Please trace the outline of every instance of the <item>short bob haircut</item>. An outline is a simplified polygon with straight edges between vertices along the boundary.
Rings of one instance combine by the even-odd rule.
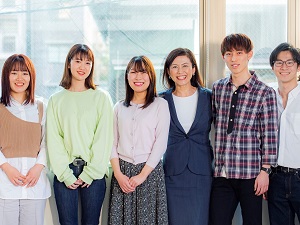
[[[293,58],[293,59],[297,64],[298,67],[300,64],[300,53],[299,49],[296,48],[292,45],[286,42],[283,43],[279,44],[271,53],[269,59],[270,66],[273,68],[274,64],[275,60],[276,61],[278,56],[280,52],[287,51],[289,51],[291,54]]]
[[[192,64],[192,67],[195,68],[195,73],[192,77],[190,81],[192,86],[197,87],[202,86],[200,87],[204,87],[204,84],[199,72],[199,71],[194,54],[189,49],[185,48],[176,48],[169,53],[165,61],[164,66],[162,77],[162,82],[165,88],[173,88],[173,92],[174,91],[176,87],[175,83],[170,77],[169,72],[171,64],[172,64],[176,57],[181,56],[187,56],[190,60]]]
[[[156,88],[156,75],[153,64],[152,63],[148,57],[144,56],[134,56],[130,61],[127,66],[125,73],[125,77],[126,95],[124,102],[124,106],[128,107],[130,106],[130,102],[133,98],[134,94],[134,90],[130,87],[128,80],[128,75],[131,69],[135,69],[134,70],[139,72],[146,71],[149,77],[150,81],[149,87],[147,89],[146,99],[145,104],[140,108],[145,108],[149,106],[154,100],[157,95]]]
[[[231,34],[225,37],[222,42],[221,45],[221,52],[223,57],[227,51],[231,51],[233,50],[240,51],[244,51],[247,53],[248,53],[253,50],[253,44],[251,40],[247,35],[238,33],[236,34]]]
[[[86,58],[92,62],[92,67],[91,71],[89,75],[85,80],[85,87],[88,89],[96,89],[96,85],[95,85],[93,80],[94,64],[94,55],[92,51],[87,45],[83,44],[75,44],[70,50],[66,57],[64,71],[62,79],[59,85],[68,90],[71,86],[72,77],[71,70],[69,67],[72,59],[77,56],[81,60]]]
[[[0,101],[6,106],[10,106],[10,96],[11,92],[9,76],[10,76],[11,71],[26,71],[29,73],[30,79],[29,85],[27,89],[26,90],[26,99],[24,104],[28,104],[29,103],[34,104],[35,97],[34,96],[35,92],[36,72],[33,63],[30,58],[23,54],[15,54],[7,58],[3,66],[2,71],[1,85],[2,93]]]

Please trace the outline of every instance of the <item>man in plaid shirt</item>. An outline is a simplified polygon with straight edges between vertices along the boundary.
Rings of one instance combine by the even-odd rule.
[[[231,76],[216,81],[213,85],[213,114],[215,129],[215,148],[214,152],[215,160],[214,177],[211,195],[210,220],[210,225],[231,225],[234,214],[238,204],[240,203],[243,219],[243,225],[262,225],[262,196],[268,190],[269,180],[270,166],[276,164],[277,156],[277,108],[275,91],[259,80],[254,71],[249,71],[248,67],[248,63],[253,54],[253,45],[251,40],[245,34],[232,34],[225,37],[221,45],[221,51],[224,61],[231,72]]]

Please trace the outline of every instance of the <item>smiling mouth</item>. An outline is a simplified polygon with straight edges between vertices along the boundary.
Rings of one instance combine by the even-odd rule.
[[[15,83],[15,84],[17,87],[21,87],[24,86],[24,83]]]
[[[145,83],[141,82],[135,82],[133,83],[137,86],[141,86]]]
[[[177,76],[176,78],[179,80],[185,80],[187,76],[185,75],[181,75],[183,76]]]
[[[83,72],[77,72],[80,76],[84,76],[86,74]]]

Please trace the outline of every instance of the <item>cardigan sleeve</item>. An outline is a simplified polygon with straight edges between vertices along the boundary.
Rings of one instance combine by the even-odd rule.
[[[161,98],[157,99],[160,101],[158,107],[157,113],[157,117],[155,133],[155,139],[151,153],[146,163],[149,167],[155,168],[158,163],[166,150],[167,146],[168,136],[170,124],[170,116],[169,109],[167,101]]]

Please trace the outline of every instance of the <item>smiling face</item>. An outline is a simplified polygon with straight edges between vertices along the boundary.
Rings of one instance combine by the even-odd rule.
[[[141,69],[136,68],[135,64],[129,71],[128,74],[128,81],[129,85],[135,93],[140,93],[138,94],[144,93],[146,97],[147,91],[147,90],[150,84],[150,80],[149,75],[146,70],[144,64],[143,64]]]
[[[174,82],[176,87],[181,86],[181,87],[185,86],[190,87],[191,85],[191,79],[194,73],[195,73],[195,69],[192,64],[192,63],[189,58],[185,55],[181,56],[177,56],[171,64],[168,71],[171,78]]]
[[[228,68],[231,72],[233,76],[237,76],[241,74],[245,74],[248,73],[248,63],[251,58],[252,58],[253,52],[254,51],[251,51],[248,53],[245,52],[245,50],[237,50],[233,49],[230,51],[226,51],[223,57],[223,59],[226,64]]]
[[[291,83],[296,84],[297,82],[297,73],[300,69],[300,65],[298,66],[296,62],[294,60],[291,52],[289,51],[283,51],[279,53],[276,60],[275,63],[272,68],[277,78],[278,82],[283,84],[286,83]],[[277,66],[277,64],[276,62],[284,62],[281,66]],[[287,65],[287,60],[289,65],[288,67]],[[295,63],[292,65],[291,61]]]
[[[92,67],[92,61],[88,59],[85,57],[80,57],[80,55],[78,54],[71,59],[69,67],[72,75],[72,81],[82,81],[84,82],[86,78],[90,75]]]
[[[11,92],[10,95],[16,99],[17,99],[17,96],[23,96],[24,101],[26,97],[26,91],[29,86],[30,82],[30,76],[28,71],[14,70],[12,70],[9,75],[9,79]]]

